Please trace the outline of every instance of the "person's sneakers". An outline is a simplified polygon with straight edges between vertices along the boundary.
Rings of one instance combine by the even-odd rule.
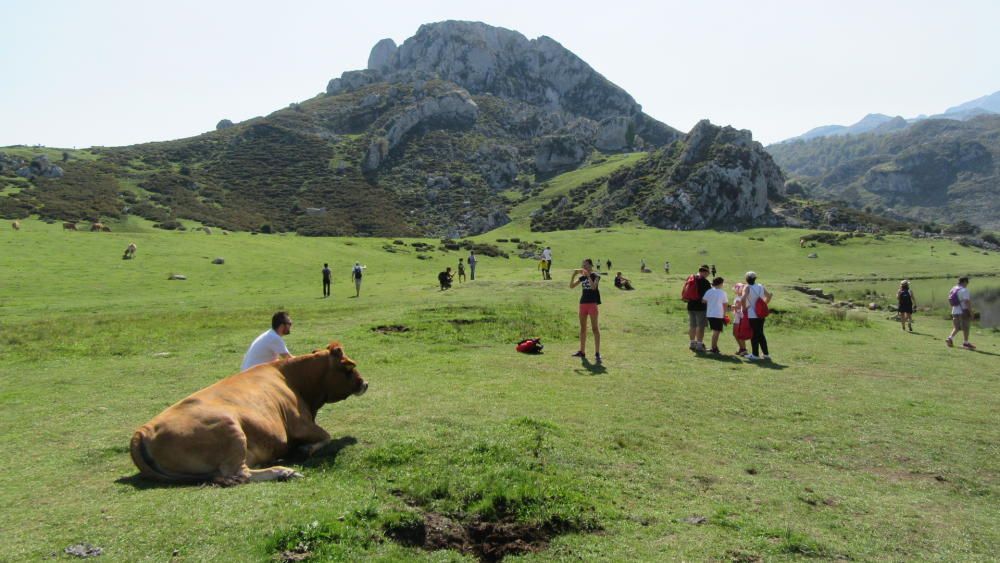
[[[586,357],[584,352],[582,351],[578,351],[571,355],[571,357],[575,357],[584,358]]]
[[[735,354],[738,356],[746,356],[748,353],[749,352],[745,349],[741,348]]]
[[[965,342],[962,346],[966,349],[971,350],[976,350],[975,346],[969,342]]]
[[[602,358],[600,354],[596,352],[595,357],[595,361],[596,363],[600,363],[602,362]]]
[[[706,347],[703,342],[697,342],[697,351],[704,352],[707,350]]]
[[[755,361],[760,359],[761,358],[751,353],[744,356],[746,360]]]
[[[689,345],[689,349],[693,351],[696,351],[697,349],[697,342],[695,341],[691,341]]]
[[[909,324],[909,332],[913,332],[912,324],[913,323]]]
[[[717,355],[721,354],[721,353],[720,349],[716,348],[711,348],[710,352]]]
[[[951,337],[949,337],[945,339],[946,345],[949,347],[953,347],[954,345],[953,341]]]
[[[772,358],[768,355],[766,354],[762,356],[762,359],[766,361],[770,361],[771,359]]]

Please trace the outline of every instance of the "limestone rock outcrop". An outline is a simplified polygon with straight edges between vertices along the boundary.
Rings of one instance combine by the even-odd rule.
[[[478,107],[465,90],[456,89],[437,96],[425,98],[394,117],[373,140],[369,146],[363,162],[363,170],[372,171],[377,169],[393,149],[401,143],[407,134],[418,127],[467,127],[474,123],[478,114]]]
[[[393,57],[397,50],[397,44],[390,38],[386,38],[381,40],[375,44],[370,53],[367,66],[368,70],[380,70],[390,65]]]
[[[223,119],[218,122],[216,126],[216,130],[224,130],[230,128],[234,126],[234,124],[231,120],[227,119]]]
[[[542,138],[538,145],[535,156],[535,170],[541,174],[550,174],[558,171],[572,169],[579,165],[587,155],[586,147],[577,136],[569,135],[553,135]]]
[[[43,155],[39,155],[33,159],[29,165],[17,169],[16,175],[27,178],[39,177],[56,178],[62,177],[64,173],[63,169],[56,165],[51,164],[47,156]]]

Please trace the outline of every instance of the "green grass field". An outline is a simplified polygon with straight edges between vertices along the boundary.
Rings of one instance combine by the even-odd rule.
[[[155,231],[142,221],[112,225],[113,233],[62,232],[59,226],[28,219],[19,233],[0,224],[0,506],[0,560],[39,560],[83,541],[100,547],[111,561],[268,561],[285,552],[318,560],[472,560],[473,553],[429,551],[396,543],[427,514],[461,523],[496,522],[554,533],[546,550],[521,555],[522,560],[781,560],[800,559],[989,561],[1000,551],[1000,399],[1000,332],[973,327],[978,353],[945,348],[949,323],[939,315],[917,315],[914,334],[903,333],[883,312],[837,315],[786,287],[803,281],[1000,272],[1000,258],[939,241],[932,256],[927,242],[900,236],[852,239],[842,246],[799,249],[800,231],[765,229],[739,233],[671,232],[636,227],[533,234],[516,225],[477,238],[481,243],[514,236],[551,245],[555,254],[554,281],[542,282],[534,260],[481,258],[477,280],[438,292],[435,274],[466,254],[435,251],[431,260],[419,260],[409,241],[394,254],[381,249],[387,240]],[[236,371],[247,346],[280,307],[291,311],[296,330],[286,339],[293,353],[306,353],[338,338],[372,386],[367,395],[323,408],[317,418],[342,447],[326,457],[292,463],[305,479],[234,487],[158,486],[138,480],[126,447],[134,429],[175,401]],[[697,356],[687,350],[686,315],[678,298],[683,278],[705,261],[730,280],[753,268],[776,295],[767,329],[774,363],[752,364],[736,358]],[[578,290],[567,289],[571,269],[585,256],[612,261],[638,288],[619,293],[608,280],[602,291],[603,366],[568,357],[576,348]],[[516,354],[513,343],[526,336],[541,336],[547,348],[540,357]],[[354,260],[367,265],[361,298],[355,299],[347,277]],[[325,261],[334,269],[333,298],[321,299],[320,270]],[[137,260],[119,259],[130,240],[138,245]],[[383,334],[373,328],[401,324],[409,331]],[[660,269],[665,258],[673,263],[671,276]],[[188,281],[167,281],[171,273],[185,274]],[[655,272],[638,273],[643,258]],[[727,333],[723,350],[736,350]]]

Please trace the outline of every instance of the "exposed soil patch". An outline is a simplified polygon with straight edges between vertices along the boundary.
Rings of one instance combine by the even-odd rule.
[[[395,324],[393,325],[380,325],[372,328],[371,330],[382,334],[403,333],[410,331],[409,327],[403,325]]]
[[[532,525],[507,520],[489,521],[476,518],[466,524],[441,514],[431,512],[423,514],[423,521],[386,530],[387,535],[402,545],[421,548],[430,551],[449,549],[475,556],[480,562],[500,562],[505,556],[537,552],[545,550],[554,536],[571,531],[568,527],[550,524]]]
[[[313,555],[311,552],[303,548],[301,549],[289,550],[283,551],[274,556],[276,560],[282,563],[292,563],[306,560]]]
[[[472,325],[478,322],[482,322],[486,319],[463,319],[457,318],[459,319],[450,319],[448,322],[456,326]]]

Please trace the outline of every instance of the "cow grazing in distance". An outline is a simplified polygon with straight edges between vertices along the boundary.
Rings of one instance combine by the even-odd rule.
[[[123,255],[123,259],[134,259],[137,248],[134,242],[131,242],[127,247]]]
[[[211,235],[212,233],[212,229],[209,227],[205,227],[203,229],[204,231],[207,235]]]
[[[63,224],[63,228],[64,230],[77,231],[77,226],[75,222],[64,222]]]
[[[131,439],[130,454],[142,476],[166,482],[212,482],[226,486],[244,483],[301,477],[299,473],[287,467],[268,465],[295,450],[310,456],[331,442],[330,435],[314,421],[317,413],[324,404],[341,401],[353,395],[362,395],[369,387],[337,341],[326,348],[307,355],[272,361],[233,375],[195,393],[166,409],[136,431]]]
[[[19,231],[21,227],[19,220],[16,220],[12,222],[12,227],[14,231]]]
[[[90,232],[100,232],[104,230],[106,228],[104,224],[99,222],[96,222],[91,224]]]

